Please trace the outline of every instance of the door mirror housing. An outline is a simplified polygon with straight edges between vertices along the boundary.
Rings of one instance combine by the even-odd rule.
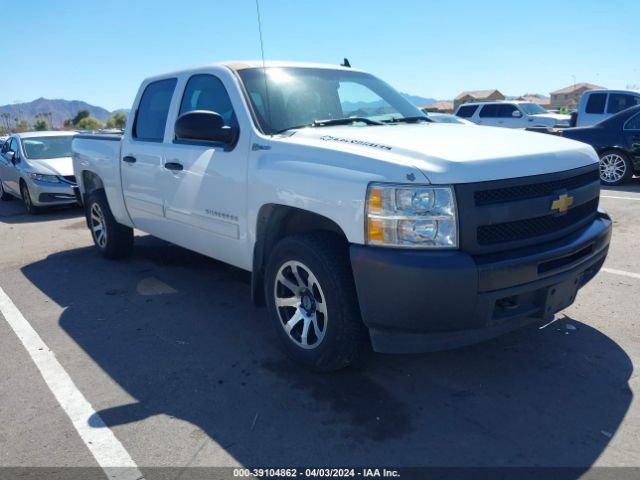
[[[10,150],[5,153],[5,157],[6,157],[8,161],[15,165],[16,161],[15,152]]]
[[[520,118],[522,117],[522,113],[518,110],[514,110],[512,113],[512,117],[516,118]]]
[[[180,115],[176,121],[175,126],[175,135],[178,140],[191,141],[219,142],[229,144],[234,142],[237,132],[234,128],[224,125],[224,121],[220,115],[216,112],[203,110],[194,110]]]

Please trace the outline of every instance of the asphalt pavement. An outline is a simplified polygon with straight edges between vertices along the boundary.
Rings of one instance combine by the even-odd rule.
[[[444,352],[408,356],[371,354],[364,362],[342,372],[320,375],[301,370],[284,356],[267,321],[266,311],[250,304],[250,274],[137,232],[134,253],[128,260],[108,261],[97,256],[80,209],[63,209],[28,217],[19,202],[0,202],[0,287],[51,354],[40,362],[56,363],[96,414],[86,418],[70,413],[64,392],[49,381],[25,343],[0,314],[0,467],[48,467],[64,473],[66,467],[93,467],[92,475],[101,478],[97,453],[102,446],[89,443],[92,429],[107,429],[144,475],[155,478],[150,467],[173,467],[171,479],[188,467],[393,466],[483,467],[576,467],[572,478],[595,467],[640,467],[640,404],[636,398],[640,385],[635,370],[640,364],[640,259],[637,254],[640,235],[640,180],[625,187],[603,189],[601,203],[615,221],[612,245],[604,269],[580,293],[575,303],[544,328],[532,326],[477,345]]]

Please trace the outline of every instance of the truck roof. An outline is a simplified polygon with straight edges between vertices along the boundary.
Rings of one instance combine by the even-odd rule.
[[[166,78],[167,76],[184,74],[213,67],[225,67],[237,72],[242,70],[260,68],[264,66],[268,68],[282,68],[286,67],[299,68],[310,68],[340,70],[364,72],[361,70],[334,64],[327,64],[304,62],[282,61],[275,61],[271,60],[263,62],[260,60],[237,60],[235,61],[227,61],[201,65],[163,73],[158,75],[154,75],[145,79],[148,80],[159,78]]]

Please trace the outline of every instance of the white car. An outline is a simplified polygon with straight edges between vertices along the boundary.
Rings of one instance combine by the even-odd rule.
[[[4,143],[0,151],[0,196],[2,200],[22,199],[29,214],[37,213],[45,207],[77,204],[73,189],[76,184],[71,157],[71,143],[75,132],[50,131],[48,132],[31,132],[14,134]]]
[[[539,105],[535,103],[523,101],[497,101],[495,102],[475,102],[462,104],[456,110],[455,115],[480,125],[484,125],[511,128],[548,127],[569,127],[570,116],[549,112]]]
[[[594,125],[608,118],[613,115],[629,108],[640,104],[640,92],[633,90],[591,90],[583,93],[580,99],[577,111],[575,113],[575,119],[572,126],[576,126],[581,127]]]
[[[323,65],[288,63],[233,62],[168,73],[144,80],[133,103],[133,116],[122,135],[77,135],[73,141],[73,163],[89,228],[98,252],[110,258],[131,254],[134,227],[175,244],[251,272],[253,301],[267,306],[274,330],[294,362],[318,371],[334,370],[348,365],[370,343],[377,352],[404,353],[442,349],[479,341],[534,322],[550,321],[554,313],[573,303],[578,289],[595,276],[607,255],[612,221],[598,207],[599,192],[598,157],[591,146],[551,135],[522,131],[432,122],[401,94],[377,78],[360,70]]]

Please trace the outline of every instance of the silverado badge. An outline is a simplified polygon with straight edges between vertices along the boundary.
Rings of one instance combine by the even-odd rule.
[[[551,211],[557,211],[558,214],[563,214],[567,212],[569,208],[573,205],[574,201],[573,197],[567,194],[560,194],[553,202],[551,206]]]

